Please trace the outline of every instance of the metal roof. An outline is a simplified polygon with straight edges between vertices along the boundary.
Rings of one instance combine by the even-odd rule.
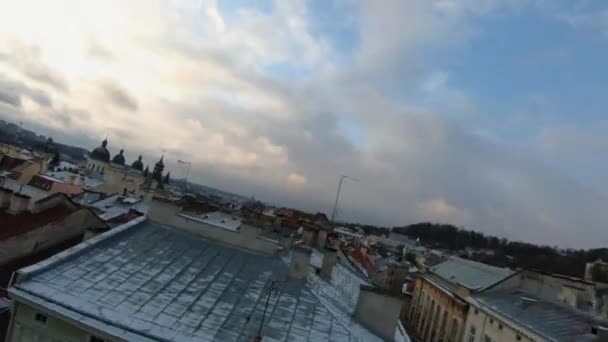
[[[445,280],[455,284],[460,283],[472,289],[484,289],[506,278],[514,273],[511,269],[496,267],[456,257],[453,257],[442,263],[436,265],[430,268],[431,272],[439,276]]]
[[[284,257],[263,255],[214,243],[192,234],[147,221],[127,228],[118,228],[78,246],[74,250],[22,271],[24,279],[9,290],[12,296],[49,308],[120,339],[133,340],[147,339],[165,341],[251,341],[256,334],[261,322],[271,280],[287,280],[288,265]],[[339,292],[338,287],[358,287],[348,276],[336,277],[335,283],[321,280],[311,268],[307,281],[302,283],[288,281],[276,285],[277,291],[272,291],[262,334],[265,340],[300,341],[380,341],[380,339],[351,319],[353,307],[352,293]],[[334,273],[346,272],[343,268],[337,267]]]
[[[500,315],[536,333],[549,340],[556,341],[590,341],[598,337],[592,334],[592,327],[605,326],[607,322],[591,315],[569,307],[564,304],[552,303],[540,300],[528,294],[517,291],[503,292],[490,292],[474,295],[471,302],[475,305],[489,308]]]

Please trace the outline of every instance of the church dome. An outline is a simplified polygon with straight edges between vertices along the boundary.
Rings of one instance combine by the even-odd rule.
[[[124,150],[121,149],[118,155],[115,155],[113,159],[112,158],[112,163],[122,165],[126,164],[125,163],[125,159],[123,155],[124,151]]]
[[[110,160],[110,154],[107,148],[106,149],[107,143],[107,139],[102,140],[102,145],[94,149],[91,153],[90,157],[95,160],[104,162],[108,163]]]
[[[137,160],[132,163],[131,167],[136,170],[143,171],[143,167],[142,156],[140,155]]]

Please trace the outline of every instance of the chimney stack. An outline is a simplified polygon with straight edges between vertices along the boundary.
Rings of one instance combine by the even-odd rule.
[[[394,338],[395,330],[397,326],[402,306],[402,297],[391,295],[374,287],[361,285],[358,299],[354,315],[357,320],[365,327],[386,341],[392,341]]]
[[[330,278],[337,261],[337,255],[338,251],[336,249],[332,248],[328,248],[324,250],[324,255],[321,268],[321,276],[326,278]]]
[[[312,250],[310,247],[302,245],[295,247],[289,269],[289,278],[296,279],[300,280],[305,279],[309,271],[309,267]]]
[[[11,196],[12,198],[13,191],[5,188],[0,188],[0,209],[3,210],[9,208],[10,204]]]
[[[317,243],[316,241],[317,248],[321,249],[321,250],[325,248],[327,239],[327,231],[322,229],[319,229],[317,233]]]
[[[27,210],[28,208],[30,198],[31,197],[26,195],[18,193],[14,193],[10,201],[9,212],[12,214],[19,214]]]
[[[305,245],[311,247],[315,244],[316,232],[313,228],[306,226],[304,226],[304,228],[302,238]]]

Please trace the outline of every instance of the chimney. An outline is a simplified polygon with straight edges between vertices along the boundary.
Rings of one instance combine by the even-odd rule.
[[[293,279],[299,279],[297,280],[305,279],[309,271],[309,267],[312,250],[310,247],[301,245],[294,248],[291,263],[289,269],[289,277]]]
[[[74,175],[70,175],[69,178],[69,184],[75,184],[76,178],[76,176]]]
[[[0,188],[0,209],[3,210],[9,208],[10,202],[13,192],[14,191],[4,188]]]
[[[312,247],[315,242],[316,231],[312,228],[307,226],[305,226],[303,231],[303,235],[302,238],[306,246]]]
[[[361,285],[358,299],[354,315],[361,324],[372,332],[386,341],[393,341],[403,302],[403,298],[399,296],[395,296],[374,287]]]
[[[328,248],[324,250],[324,255],[321,268],[321,276],[326,278],[330,278],[332,274],[334,266],[336,265],[337,259],[337,250],[333,248]]]
[[[321,250],[325,248],[326,243],[327,239],[327,231],[325,230],[320,229],[317,233],[317,240],[316,244],[317,248],[321,249]]]
[[[27,210],[28,208],[30,198],[31,197],[26,195],[18,193],[14,193],[10,201],[9,212],[12,214],[19,214]]]

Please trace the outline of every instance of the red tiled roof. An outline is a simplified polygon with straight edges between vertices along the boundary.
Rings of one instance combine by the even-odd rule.
[[[0,212],[0,240],[2,240],[31,231],[37,228],[56,221],[62,220],[79,209],[75,208],[71,208],[65,205],[60,205],[37,213],[27,212],[15,215],[4,212]]]
[[[367,271],[368,275],[375,274],[376,270],[373,264],[367,258],[362,252],[360,248],[356,248],[351,254],[352,258],[359,264]]]

